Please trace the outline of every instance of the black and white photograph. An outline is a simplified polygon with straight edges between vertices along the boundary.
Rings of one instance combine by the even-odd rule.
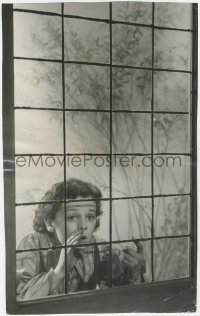
[[[2,108],[3,146],[5,239],[6,255],[6,309],[8,314],[121,313],[128,312],[196,312],[197,254],[197,91],[198,3],[186,2],[137,1],[43,2],[2,3],[2,82],[3,104]]]

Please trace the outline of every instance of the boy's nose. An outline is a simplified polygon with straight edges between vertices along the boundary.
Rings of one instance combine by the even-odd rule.
[[[79,228],[87,229],[87,225],[85,220],[84,219],[80,219],[79,224]]]

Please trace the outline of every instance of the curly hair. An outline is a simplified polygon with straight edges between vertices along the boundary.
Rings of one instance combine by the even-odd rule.
[[[39,205],[35,212],[35,217],[33,221],[33,227],[36,232],[43,233],[47,233],[47,231],[45,223],[45,219],[55,220],[56,213],[62,204],[61,200],[64,200],[64,182],[58,182],[53,185],[51,189],[46,192],[41,201],[43,202],[47,202],[43,204],[39,204]],[[71,178],[66,181],[66,199],[72,200],[78,198],[83,198],[92,197],[92,199],[102,199],[102,194],[99,188],[89,182],[85,182],[75,178]],[[98,216],[102,214],[101,205],[101,201],[96,201],[96,215]],[[100,223],[97,219],[96,227],[97,229]],[[56,203],[48,203],[49,201],[53,201]]]

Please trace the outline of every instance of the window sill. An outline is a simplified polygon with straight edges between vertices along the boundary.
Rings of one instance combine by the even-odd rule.
[[[179,312],[196,311],[196,282],[192,279],[181,279],[177,280],[134,286],[103,290],[92,292],[59,297],[51,299],[46,299],[23,302],[18,303],[14,306],[14,309],[7,305],[7,312],[11,314],[23,314],[68,313],[89,313],[134,312]]]

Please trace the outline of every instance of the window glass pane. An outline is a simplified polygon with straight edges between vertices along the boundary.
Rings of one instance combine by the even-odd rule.
[[[165,114],[154,114],[154,153],[190,153],[190,115],[184,114],[169,114],[163,113]]]
[[[110,127],[109,113],[93,112],[67,112],[66,115],[66,149],[67,153],[73,153],[71,154],[82,153],[105,153],[105,154],[110,152],[109,147],[109,137]]]
[[[63,154],[63,137],[62,116],[62,112],[53,111],[31,110],[15,110],[15,148],[16,154],[37,154],[46,153]]]
[[[128,199],[126,200],[114,200],[113,203],[112,230],[112,235],[113,233],[112,240],[125,240],[135,238],[139,239],[144,238],[151,238],[151,203],[152,205],[151,199]]]
[[[192,21],[192,4],[186,3],[160,3],[156,2],[155,5],[155,25],[167,27],[179,28],[188,29],[192,27],[191,23]]]
[[[15,12],[14,17],[14,30],[15,28],[14,37],[14,55],[16,56],[23,57],[61,59],[62,54],[61,43],[61,18],[53,16],[46,16],[37,14],[23,13]]]
[[[103,67],[83,65],[67,64],[65,67],[65,84],[66,108],[75,109],[96,109],[98,110],[109,109],[110,99],[110,79],[109,68]]]
[[[151,194],[151,160],[150,156],[122,156],[118,155],[113,157],[112,186],[112,193],[113,197],[120,197],[143,196]]]
[[[154,74],[154,109],[160,111],[190,111],[191,86],[191,74],[181,73],[163,72],[155,71]]]
[[[62,69],[61,64],[46,62],[42,62],[23,60],[15,60],[15,100],[15,106],[25,107],[62,108]]]
[[[113,286],[134,285],[151,282],[152,278],[151,273],[151,241],[140,241],[137,245],[132,241],[124,243],[117,243],[112,245],[112,251],[113,255],[112,262],[112,266]],[[140,263],[136,269],[132,269],[132,264],[136,261],[134,256],[136,256]]]
[[[20,3],[14,3],[13,6],[16,9],[33,10],[42,11],[58,13],[62,14],[61,13],[61,4],[59,3]]]
[[[83,3],[77,2],[79,3],[64,3],[64,14],[69,15],[77,15],[86,17],[99,18],[109,18],[109,4],[107,3]]]
[[[154,208],[155,212],[154,221],[154,232],[155,236],[161,236],[180,235],[189,234],[189,222],[190,200],[188,196],[176,196],[174,197],[160,197],[154,199]]]
[[[124,153],[122,154],[129,153],[147,153],[151,152],[151,115],[142,113],[143,114],[129,113],[113,113],[113,153]]]
[[[21,238],[26,234],[33,230],[33,223],[35,212],[35,208],[36,210],[37,206],[33,205],[29,206],[17,206],[15,215],[16,217],[16,244],[18,244]],[[26,225],[22,225],[22,223],[26,223]]]
[[[112,13],[113,20],[123,21],[137,23],[151,24],[152,20],[152,4],[150,3],[130,1],[131,2],[124,1],[122,2],[113,2],[112,6],[113,8],[113,15]]]
[[[64,179],[63,157],[58,155],[52,156],[22,156],[24,155],[15,157],[16,177],[16,203],[37,202],[41,200],[47,190],[49,190],[50,186]],[[35,209],[35,205],[31,208]],[[27,221],[26,227],[27,224],[29,226]]]
[[[185,70],[189,71],[191,68],[191,62],[190,58],[191,54],[190,49],[191,51],[191,34],[187,32],[183,32],[164,30],[155,30],[155,67],[157,68]]]
[[[81,20],[75,19],[71,19],[65,18],[65,53],[65,60],[74,61],[90,62],[109,63],[109,24],[105,23],[90,21]]]
[[[161,281],[173,279],[177,279],[187,277],[189,277],[189,238],[180,238],[169,239],[155,240],[154,243],[154,261],[155,281]]]
[[[152,48],[151,50],[152,40],[152,33],[151,29],[142,27],[126,25],[120,25],[114,24],[112,28],[113,32],[113,64],[121,64],[125,65],[147,67],[151,67],[151,63],[152,59],[151,54]]]
[[[66,179],[73,178],[77,178],[82,181],[86,181],[94,184],[101,190],[103,198],[109,198],[109,170],[110,160],[109,156],[93,156],[89,154],[84,155],[70,155],[66,157]]]
[[[113,88],[112,86],[113,98],[113,110],[134,110],[143,111],[151,109],[151,89],[152,91],[151,82],[151,71],[146,70],[128,69],[119,68],[115,67],[117,68],[113,68],[112,72]]]
[[[175,194],[184,193],[188,194],[190,191],[190,157],[178,155],[176,156],[170,155],[165,156],[160,156],[154,157],[154,194]]]

